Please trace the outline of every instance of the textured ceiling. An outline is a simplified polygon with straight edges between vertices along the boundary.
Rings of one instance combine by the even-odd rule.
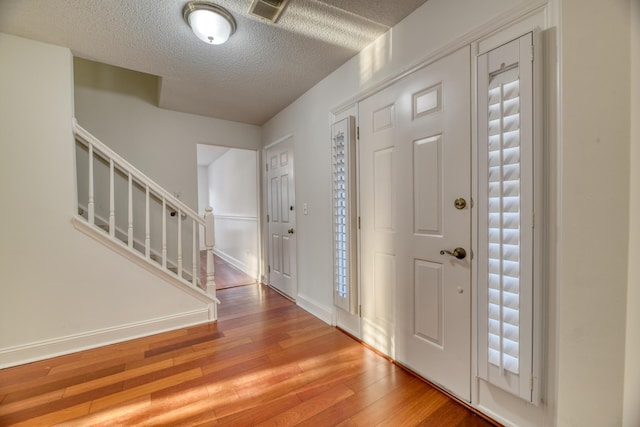
[[[181,15],[186,0],[0,0],[0,31],[70,48],[75,56],[150,74],[161,77],[159,107],[247,123],[262,124],[422,4],[426,0],[291,0],[275,25],[248,13],[252,0],[215,0],[233,14],[237,23],[237,31],[226,44],[215,46],[204,44],[192,34]]]

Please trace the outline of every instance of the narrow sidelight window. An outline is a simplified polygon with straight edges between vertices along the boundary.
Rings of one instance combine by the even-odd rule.
[[[335,123],[332,127],[332,150],[333,210],[334,270],[334,305],[348,312],[355,313],[357,302],[356,292],[357,284],[355,255],[356,257],[356,230],[357,224],[355,214],[356,210],[355,187],[356,168],[355,135],[355,118],[351,116]]]
[[[534,257],[540,225],[533,222],[538,204],[536,191],[540,192],[541,177],[537,170],[540,166],[536,156],[540,149],[534,137],[534,119],[532,34],[528,34],[480,56],[478,60],[478,176],[478,228],[479,232],[478,241],[478,370],[481,378],[529,401],[536,402],[539,361],[535,359],[539,351],[534,338],[541,321],[534,311],[534,297],[539,292],[540,260]],[[541,220],[543,215],[536,216]]]

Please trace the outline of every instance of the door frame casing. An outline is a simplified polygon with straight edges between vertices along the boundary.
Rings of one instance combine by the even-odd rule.
[[[225,148],[231,150],[243,150],[255,152],[255,167],[256,173],[255,178],[255,197],[256,209],[255,213],[256,217],[256,254],[258,262],[255,276],[252,277],[259,283],[262,279],[263,270],[262,259],[263,255],[262,240],[262,227],[261,214],[262,210],[261,199],[262,195],[261,180],[261,170],[260,166],[262,162],[262,149],[243,148],[231,146],[211,144],[203,144],[198,145]],[[211,204],[207,202],[205,206],[198,205],[198,212],[202,211],[204,216],[204,208]],[[201,182],[197,178],[197,192],[199,195]],[[203,236],[200,240],[200,244],[205,245]],[[199,250],[204,250],[206,249],[203,245]],[[208,181],[207,184],[207,201],[208,199]],[[214,212],[215,216],[218,212]]]

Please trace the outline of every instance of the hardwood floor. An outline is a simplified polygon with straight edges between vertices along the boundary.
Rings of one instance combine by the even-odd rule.
[[[256,283],[256,280],[233,266],[218,256],[214,255],[215,278],[216,286],[216,290],[225,289],[238,286],[242,286]],[[201,283],[206,283],[206,251],[201,251],[200,255],[201,259],[201,271],[200,275],[201,279]]]
[[[221,301],[218,322],[174,331],[8,369],[0,370],[0,426],[40,426],[61,424],[67,426],[178,426],[223,425],[246,426],[266,425],[347,426],[487,426],[491,424],[424,382],[401,369],[336,329],[327,325],[270,289],[259,284],[222,290],[217,294]]]
[[[216,289],[226,289],[232,287],[241,286],[251,284],[255,284],[256,280],[233,266],[218,256],[214,255]]]

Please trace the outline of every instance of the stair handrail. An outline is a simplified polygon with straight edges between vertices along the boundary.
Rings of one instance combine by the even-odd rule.
[[[194,255],[192,277],[192,285],[197,287],[197,277],[195,255],[195,240],[197,224],[205,229],[206,256],[206,293],[217,301],[214,275],[213,248],[215,237],[213,213],[211,207],[207,208],[205,215],[201,216],[187,205],[143,173],[85,129],[74,118],[72,125],[75,139],[89,148],[89,159],[93,158],[94,151],[108,161],[110,169],[110,199],[109,232],[111,239],[115,239],[114,183],[113,185],[114,170],[116,166],[128,175],[129,183],[129,214],[128,243],[129,249],[133,251],[133,231],[132,218],[131,187],[133,179],[145,188],[146,195],[145,258],[150,261],[149,193],[152,193],[161,198],[164,209],[168,205],[178,211],[179,218],[184,215],[194,222],[193,233],[193,247]],[[89,163],[89,198],[87,206],[87,220],[91,226],[95,226],[95,210],[92,159]],[[167,271],[166,230],[166,209],[163,210],[163,238],[162,269]],[[177,274],[179,280],[188,283],[182,276],[182,247],[180,242],[179,247]],[[181,236],[181,227],[179,226],[177,235]],[[216,307],[213,307],[215,319]]]

